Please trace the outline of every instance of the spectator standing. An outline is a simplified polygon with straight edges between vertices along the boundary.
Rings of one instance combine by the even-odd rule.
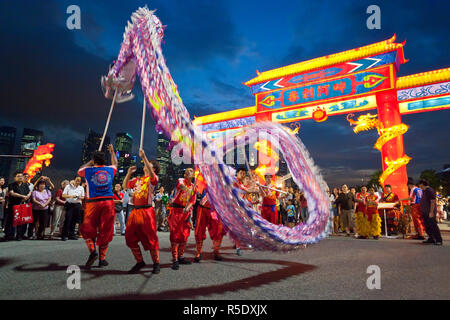
[[[342,221],[343,227],[346,233],[346,236],[350,236],[350,230],[354,231],[355,227],[354,216],[354,209],[356,201],[355,195],[349,190],[347,185],[343,183],[342,188],[342,193],[338,197],[336,201],[338,208],[339,215]]]
[[[0,177],[0,228],[3,229],[4,227],[5,206],[6,204],[6,193],[7,189],[5,187],[5,179],[2,177]]]
[[[23,172],[17,171],[14,178],[16,180],[8,186],[8,192],[9,200],[8,209],[6,213],[5,219],[5,236],[2,241],[9,241],[14,239],[14,235],[16,236],[16,240],[19,241],[23,239],[27,226],[28,225],[24,225],[13,227],[13,206],[18,205],[28,202],[31,197],[31,192],[28,183],[24,183],[24,177]]]
[[[163,223],[162,210],[162,197],[164,193],[164,187],[161,186],[159,190],[156,194],[154,198],[155,210],[156,219],[157,225],[157,230],[160,231],[161,231],[162,221]]]
[[[338,234],[339,232],[340,221],[339,216],[338,208],[336,202],[337,199],[339,195],[339,189],[337,188],[333,188],[333,194],[332,192],[333,200],[330,202],[332,203],[333,221],[333,234]]]
[[[81,185],[81,177],[76,177],[73,182],[68,184],[65,188],[62,196],[66,201],[66,212],[62,231],[61,240],[66,241],[67,239],[74,240],[79,240],[75,235],[75,226],[77,217],[79,217],[81,209],[82,201],[84,199],[85,195],[84,189]]]
[[[23,232],[25,238],[25,234],[27,234],[27,238],[33,238],[33,235],[35,227],[35,221],[33,221],[33,223],[28,224],[24,227]],[[30,193],[34,191],[34,185],[31,181],[30,177],[28,173],[24,172],[23,174],[24,180],[23,178],[24,183],[28,185]],[[31,202],[31,197],[30,200]]]
[[[125,235],[125,218],[123,210],[123,201],[124,195],[122,191],[121,190],[121,186],[120,184],[116,184],[113,193],[113,197],[115,208],[115,215],[118,220],[119,220],[120,230],[121,235]],[[116,233],[115,226],[114,224],[114,234]]]
[[[43,240],[45,235],[45,230],[49,223],[49,206],[52,200],[52,195],[50,191],[46,189],[47,184],[46,183],[47,179],[43,178],[38,181],[37,182],[35,190],[32,193],[32,205],[34,226],[36,234],[36,238],[31,234],[30,239],[34,239]]]
[[[128,219],[129,216],[134,207],[133,200],[134,193],[134,189],[129,188],[126,192],[127,194],[127,203],[126,210],[125,223],[127,223]]]
[[[295,224],[295,214],[296,210],[294,204],[293,206],[294,200],[292,199],[288,199],[287,201],[287,205],[288,204],[286,208],[287,214],[287,225],[289,228],[293,228]]]
[[[304,192],[301,192],[300,197],[301,214],[302,222],[305,223],[307,222],[309,214],[308,213],[308,209],[306,197],[305,198]]]
[[[420,180],[418,185],[423,191],[422,197],[420,203],[420,208],[425,227],[426,232],[429,237],[424,243],[431,243],[437,245],[442,245],[442,239],[440,231],[436,221],[437,209],[437,200],[435,191],[429,186],[427,180]]]
[[[56,227],[58,227],[58,232],[61,237],[62,233],[62,226],[64,221],[66,200],[62,197],[63,192],[65,188],[69,183],[68,179],[63,181],[61,183],[61,188],[56,191],[55,196],[55,204],[54,209],[52,215],[52,219],[50,235],[50,239],[52,239],[53,238]]]

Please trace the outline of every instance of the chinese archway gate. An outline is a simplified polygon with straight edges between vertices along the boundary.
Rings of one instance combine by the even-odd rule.
[[[195,118],[194,122],[202,126],[203,130],[213,139],[231,131],[239,131],[239,128],[261,121],[270,121],[282,123],[312,119],[323,122],[330,116],[376,109],[378,114],[361,116],[357,121],[347,118],[355,126],[354,131],[377,129],[380,137],[374,147],[381,151],[383,171],[380,181],[382,185],[391,184],[393,191],[401,198],[408,198],[406,165],[410,159],[404,152],[403,135],[408,128],[402,121],[402,115],[406,114],[439,110],[450,108],[450,68],[431,71],[397,78],[400,65],[408,61],[404,56],[403,48],[406,43],[395,43],[395,34],[391,39],[346,51],[259,73],[255,78],[243,83],[250,88],[255,97],[255,106]]]

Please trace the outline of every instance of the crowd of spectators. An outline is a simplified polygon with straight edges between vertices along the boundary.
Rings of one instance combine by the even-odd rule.
[[[21,172],[16,172],[13,182],[6,186],[5,178],[0,178],[0,227],[4,234],[3,241],[30,239],[53,239],[57,237],[64,241],[69,240],[76,240],[80,237],[79,228],[83,220],[85,204],[86,182],[80,177],[76,177],[72,180],[63,180],[57,188],[49,177],[42,176],[31,183],[28,175]],[[335,187],[331,190],[327,190],[332,207],[333,234],[345,233],[348,237],[352,234],[358,236],[355,224],[355,212],[358,202],[356,188],[344,184],[339,188]],[[292,228],[299,223],[307,223],[309,216],[307,200],[303,191],[292,187],[281,187],[277,200],[277,211],[279,216],[278,223]],[[122,189],[122,184],[116,184],[114,190],[114,198],[117,227],[113,233],[120,235],[125,235],[126,223],[133,206],[133,189]],[[165,192],[164,187],[160,187],[154,194],[153,203],[156,215],[158,231],[168,232],[167,215],[167,207],[175,190],[169,194]],[[33,223],[16,227],[12,227],[12,206],[31,202],[33,211]],[[437,194],[437,209],[436,222],[442,222],[450,217],[449,200]],[[252,202],[256,211],[261,204],[261,194],[249,194],[248,200]],[[376,193],[380,202],[382,200],[383,190],[379,188]],[[193,213],[193,227],[195,227],[195,220],[197,202]],[[245,181],[250,184],[251,179],[249,175]],[[201,198],[199,194],[197,203]]]

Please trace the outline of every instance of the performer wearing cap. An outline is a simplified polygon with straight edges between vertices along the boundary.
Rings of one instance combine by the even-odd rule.
[[[158,175],[160,168],[159,163],[154,160],[149,161],[146,156],[144,150],[140,148],[139,153],[144,162],[144,176],[136,178],[130,181],[131,175],[136,171],[136,167],[130,167],[126,176],[123,182],[124,189],[134,189],[133,201],[134,207],[128,219],[126,229],[125,238],[127,246],[130,248],[136,260],[136,264],[128,273],[135,273],[145,266],[141,250],[139,246],[140,241],[145,250],[149,250],[153,261],[153,269],[152,273],[157,274],[160,272],[159,258],[159,244],[157,234],[157,229],[155,211],[152,205],[152,200],[153,192],[158,182]]]
[[[262,201],[261,216],[268,221],[274,224],[278,224],[278,212],[276,206],[276,201],[279,196],[279,192],[271,189],[276,189],[276,187],[271,183],[272,179],[272,174],[267,174],[269,175],[265,175],[265,187],[261,186],[260,188],[262,197]]]
[[[422,196],[422,189],[416,186],[410,177],[408,180],[408,187],[410,188],[411,210],[411,214],[415,230],[417,234],[414,238],[420,240],[425,240],[424,236],[425,234],[425,228],[422,216],[420,209],[420,203]]]
[[[87,183],[86,202],[86,208],[83,223],[80,229],[82,235],[85,240],[90,252],[90,255],[86,263],[86,267],[90,267],[99,256],[99,267],[107,266],[106,256],[108,245],[113,239],[115,215],[113,196],[113,179],[117,169],[117,158],[112,145],[108,145],[108,150],[110,154],[112,165],[106,166],[106,158],[104,153],[100,151],[95,151],[92,155],[92,160],[82,166],[78,171],[78,175],[85,178]],[[96,246],[99,246],[99,253],[96,252]]]
[[[195,203],[196,197],[196,191],[192,181],[194,177],[194,170],[188,167],[185,171],[184,178],[180,178],[177,183],[174,197],[170,207],[170,211],[168,219],[168,223],[170,232],[170,238],[173,261],[172,270],[179,270],[179,264],[191,264],[191,262],[183,257],[186,245],[190,232],[190,218],[192,211],[193,204]]]

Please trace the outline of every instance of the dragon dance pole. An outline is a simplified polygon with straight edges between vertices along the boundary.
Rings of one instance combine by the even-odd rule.
[[[146,101],[144,96],[143,108],[142,115],[141,132],[140,145],[140,149],[144,148],[143,147],[144,135],[145,124],[146,110]]]
[[[104,140],[106,136],[106,135],[109,125],[111,117],[115,102],[118,90],[117,88],[115,91],[115,93],[112,102],[107,120],[102,138],[98,151],[101,151],[103,146]]]

